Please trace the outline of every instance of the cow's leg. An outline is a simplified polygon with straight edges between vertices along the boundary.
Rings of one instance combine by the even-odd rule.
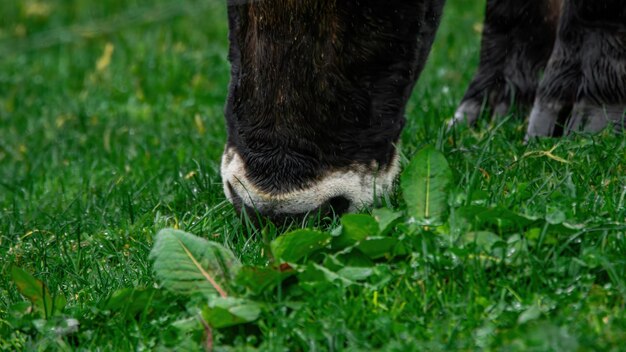
[[[465,122],[472,124],[478,119],[485,107],[496,116],[506,115],[513,107],[523,110],[529,109],[534,99],[540,72],[545,66],[550,56],[555,38],[561,0],[488,0],[482,40],[479,67],[456,112],[451,124]]]
[[[538,91],[537,97],[531,114],[527,133],[528,137],[557,135],[561,133],[568,134],[578,131],[596,132],[611,124],[618,130],[624,130],[624,117],[626,106],[626,4],[621,0],[578,0],[565,2],[559,26],[558,36],[556,44]]]

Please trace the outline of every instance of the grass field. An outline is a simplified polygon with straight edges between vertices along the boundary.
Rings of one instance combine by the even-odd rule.
[[[159,288],[149,255],[157,231],[172,226],[225,245],[246,265],[266,265],[266,241],[280,233],[274,227],[262,233],[242,222],[223,196],[218,169],[225,136],[223,109],[229,74],[225,1],[7,0],[0,8],[0,350],[197,350],[207,336],[194,311],[202,303]],[[290,281],[256,295],[267,307],[254,322],[212,331],[215,349],[302,350],[392,350],[623,351],[626,334],[626,137],[608,134],[522,143],[525,127],[521,121],[483,122],[476,128],[445,133],[441,128],[460,99],[477,63],[483,2],[450,0],[432,54],[407,109],[408,124],[401,139],[405,162],[424,145],[433,145],[443,152],[453,171],[450,220],[435,229],[413,228],[401,220],[394,228],[393,235],[407,240],[406,254],[371,262],[373,275],[350,286],[332,281],[303,284]],[[17,288],[11,273],[17,266],[44,282],[57,306],[36,309]],[[394,208],[405,212],[406,204],[399,195],[391,199]],[[321,230],[333,231],[339,220],[334,219]],[[468,216],[471,209],[485,211]],[[478,240],[468,245],[468,235]]]

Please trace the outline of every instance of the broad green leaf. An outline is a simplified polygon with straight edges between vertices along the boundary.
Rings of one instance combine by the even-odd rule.
[[[348,278],[342,276],[335,272],[321,265],[314,263],[309,263],[305,269],[298,276],[299,280],[303,282],[326,282],[336,284],[340,284],[344,286],[348,286],[356,283]]]
[[[562,223],[567,220],[566,219],[566,215],[563,211],[559,209],[554,207],[550,207],[547,213],[545,218],[548,223],[552,225],[557,225]]]
[[[529,226],[536,222],[537,220],[524,215],[519,214],[502,207],[495,207],[491,208],[479,206],[464,206],[455,210],[454,219],[453,223],[457,226],[462,228],[483,229],[486,227],[496,227],[500,232],[516,231]]]
[[[496,208],[491,208],[484,212],[479,213],[477,216],[477,220],[482,223],[494,226],[503,231],[508,230],[517,230],[531,225],[536,220],[533,220],[502,207],[494,207]]]
[[[372,216],[365,214],[347,214],[341,217],[341,222],[343,229],[343,234],[355,241],[359,241],[364,239],[368,236],[374,236],[378,234],[379,230],[378,222]]]
[[[585,265],[593,269],[598,267],[601,266],[601,258],[603,254],[597,249],[593,248],[587,248],[583,250],[583,252],[581,258]]]
[[[551,225],[546,233],[542,235],[543,229],[539,227],[533,227],[524,232],[524,236],[528,241],[529,246],[534,247],[539,244],[540,239],[543,245],[547,245],[552,246],[558,243],[558,237],[559,231],[553,231],[555,227],[562,227],[562,225]]]
[[[285,279],[295,274],[295,270],[283,271],[269,267],[243,266],[239,271],[236,280],[238,284],[250,290],[253,294],[257,295],[273,288],[281,283]]]
[[[344,253],[337,255],[337,259],[345,266],[366,267],[371,267],[375,265],[372,260],[362,252],[357,249],[355,249],[347,253]]]
[[[578,224],[574,223],[562,222],[562,223],[554,225],[550,225],[549,227],[550,231],[551,232],[555,234],[572,234],[580,231],[585,228],[585,224]]]
[[[382,234],[386,232],[397,219],[401,217],[402,213],[400,212],[395,212],[387,208],[380,208],[372,210],[372,214],[379,225],[379,233]]]
[[[62,295],[58,295],[53,298],[54,305],[53,309],[55,313],[57,313],[61,312],[66,305],[67,303],[67,299]]]
[[[418,224],[431,226],[443,223],[448,213],[448,195],[450,191],[453,179],[452,172],[443,154],[430,145],[421,150],[414,156],[401,175],[401,187],[408,210],[408,215],[414,219]]]
[[[337,272],[338,275],[352,281],[360,281],[366,279],[373,274],[373,269],[365,267],[344,267]]]
[[[278,261],[287,262],[296,262],[301,259],[326,246],[331,242],[331,234],[305,229],[293,231],[282,235],[273,240],[270,245],[273,255]]]
[[[488,231],[478,231],[474,232],[469,232],[465,233],[462,237],[462,244],[474,244],[480,249],[486,251],[490,251],[493,245],[498,242],[503,241],[500,237],[493,233]]]
[[[353,247],[340,253],[330,255],[326,255],[322,265],[332,271],[337,272],[343,268],[348,267],[370,268],[374,266],[374,262],[371,259],[358,249]]]
[[[31,312],[32,310],[32,303],[27,301],[21,301],[15,303],[8,307],[8,312],[10,316],[15,317],[20,319]]]
[[[369,236],[376,236],[379,232],[379,224],[372,216],[365,214],[347,214],[342,216],[341,221],[341,225],[342,231],[340,235],[333,240],[333,248],[342,248],[353,245],[356,243],[365,239]]]
[[[397,239],[392,237],[372,236],[358,243],[357,248],[366,255],[372,259],[376,259],[384,256],[387,254],[391,254],[394,248],[397,243]]]
[[[116,290],[106,304],[106,309],[116,313],[120,313],[127,317],[135,316],[145,310],[158,292],[155,288],[121,288],[123,289]]]
[[[64,308],[66,301],[64,297],[60,296],[56,297],[54,301],[47,287],[42,282],[26,271],[16,266],[11,266],[11,276],[18,289],[21,294],[31,301],[36,310],[42,313],[46,317],[51,317],[54,312],[59,312]]]
[[[207,307],[202,310],[202,315],[209,325],[215,328],[222,328],[241,324],[251,322],[257,319],[261,312],[261,306],[259,303],[244,299],[231,297],[216,297],[210,301]]]
[[[173,322],[171,325],[178,330],[185,333],[187,332],[191,332],[195,330],[197,330],[202,326],[200,322],[195,315],[191,317],[186,317]]]
[[[221,245],[179,230],[171,229],[163,229],[156,235],[156,239],[150,255],[154,262],[153,268],[157,277],[165,288],[174,292],[187,295],[201,293],[208,297],[219,295],[223,297],[228,295],[225,286],[235,277],[240,265],[232,252]]]

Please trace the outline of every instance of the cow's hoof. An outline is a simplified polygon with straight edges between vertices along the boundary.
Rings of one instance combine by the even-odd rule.
[[[475,124],[478,119],[482,109],[480,104],[476,102],[472,101],[463,101],[459,106],[456,111],[452,120],[448,124],[449,129],[455,126],[464,125],[471,126]]]
[[[455,112],[453,119],[448,122],[448,129],[453,127],[462,125],[473,126],[481,116],[484,110],[484,105],[475,100],[466,100],[461,103]],[[511,112],[511,105],[509,102],[501,101],[496,104],[492,109],[492,119],[498,119],[507,115]]]
[[[624,131],[624,125],[626,122],[626,107],[618,105],[610,105],[600,106],[583,100],[575,105],[572,111],[572,115],[565,126],[564,134],[568,135],[580,132],[596,133],[608,127],[612,127],[617,132]]]
[[[537,137],[544,137],[553,136],[555,133],[555,129],[560,115],[562,120],[563,116],[569,115],[572,106],[556,101],[548,101],[538,98],[535,103],[531,112],[525,140],[527,141],[532,138]]]
[[[493,121],[509,115],[525,117],[530,109],[534,100],[538,78],[538,69],[534,68],[528,72],[519,72],[506,76],[513,70],[509,68],[498,77],[483,78],[484,72],[479,71],[471,83],[448,126],[449,128],[456,125],[465,125],[472,126],[482,117],[487,116]],[[541,66],[536,64],[532,67]]]
[[[529,2],[525,1],[487,1],[486,16],[482,37],[479,67],[469,85],[450,125],[464,123],[473,124],[482,116],[490,116],[495,119],[510,115],[522,117],[529,111],[535,98],[536,90],[541,74],[550,57],[554,44],[559,8],[548,1]]]
[[[536,137],[549,137],[563,135],[570,135],[578,133],[596,133],[608,127],[612,127],[617,134],[626,131],[626,106],[622,105],[600,105],[591,103],[583,100],[572,105],[559,102],[551,102],[541,99],[537,99],[530,115],[529,123],[527,131],[526,140]]]
[[[572,43],[559,39],[538,89],[537,97],[530,116],[526,139],[534,137],[569,135],[579,133],[596,133],[607,127],[612,127],[617,131],[624,131],[626,103],[626,63],[623,58],[626,52],[623,48],[610,47],[607,43],[613,43],[615,37],[611,32],[595,37],[584,32]],[[600,45],[600,49],[597,48],[598,44],[590,40],[582,41],[587,35],[605,45]]]

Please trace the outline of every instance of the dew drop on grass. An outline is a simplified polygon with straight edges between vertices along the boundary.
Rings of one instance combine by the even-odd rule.
[[[520,301],[515,301],[511,303],[510,307],[512,311],[520,311],[524,308]]]
[[[573,285],[570,286],[564,289],[560,288],[556,289],[555,292],[558,295],[570,295],[576,290],[577,286]]]
[[[514,246],[509,246],[507,250],[507,257],[512,257],[518,252],[518,248]]]

